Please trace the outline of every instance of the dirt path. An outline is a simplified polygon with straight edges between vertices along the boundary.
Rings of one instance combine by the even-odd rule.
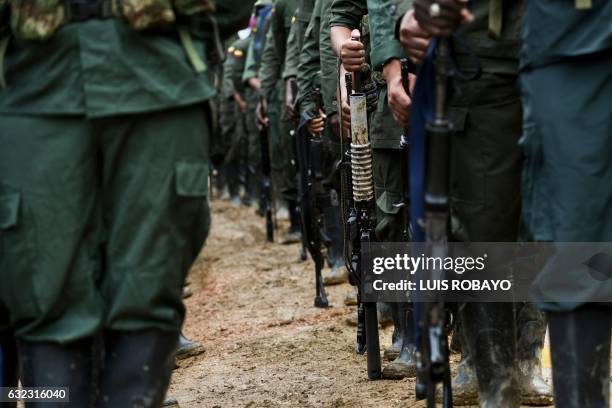
[[[185,328],[188,337],[203,343],[207,349],[204,354],[182,362],[174,374],[169,394],[179,400],[181,407],[302,406],[374,406],[378,407],[421,406],[413,403],[413,380],[395,381],[367,381],[365,371],[365,357],[354,354],[354,328],[345,324],[345,319],[354,312],[343,304],[344,297],[351,289],[348,284],[328,288],[331,307],[325,310],[313,308],[313,271],[311,261],[297,263],[299,245],[266,244],[262,219],[253,215],[253,210],[244,208],[234,209],[228,203],[216,201],[212,205],[214,215],[211,234],[205,248],[189,276],[194,295],[186,301],[188,312]],[[381,332],[382,347],[390,342],[390,328]]]

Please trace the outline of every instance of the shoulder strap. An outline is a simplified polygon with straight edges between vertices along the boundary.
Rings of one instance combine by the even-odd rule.
[[[592,0],[575,0],[575,8],[579,10],[584,10],[593,8],[592,7]]]
[[[0,89],[4,89],[6,86],[6,84],[4,76],[4,59],[8,46],[10,39],[10,35],[8,34],[0,38]]]
[[[492,38],[497,39],[501,38],[502,29],[503,21],[503,0],[489,0],[488,30],[489,34]]]

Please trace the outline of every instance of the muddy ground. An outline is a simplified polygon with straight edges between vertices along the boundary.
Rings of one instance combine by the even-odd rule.
[[[214,201],[212,205],[213,219],[211,233],[205,248],[190,274],[191,288],[195,294],[186,301],[188,312],[184,330],[188,337],[201,343],[207,348],[204,354],[182,361],[174,373],[169,395],[177,399],[182,407],[345,407],[423,407],[423,403],[414,401],[414,379],[367,381],[365,357],[354,354],[355,328],[347,325],[344,320],[354,313],[354,308],[345,306],[342,301],[351,288],[348,284],[327,288],[332,307],[325,309],[313,308],[314,275],[312,261],[298,263],[299,244],[289,245],[265,243],[264,222],[249,208],[233,208],[226,202]],[[381,331],[381,350],[390,344],[391,327]]]

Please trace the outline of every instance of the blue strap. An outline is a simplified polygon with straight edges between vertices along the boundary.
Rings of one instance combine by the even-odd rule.
[[[426,131],[425,126],[428,121],[433,119],[435,103],[435,79],[434,58],[437,45],[437,39],[432,39],[425,58],[419,69],[413,93],[411,119],[411,142],[409,166],[409,187],[411,199],[411,227],[413,235],[413,241],[420,242],[425,241],[425,231],[419,220],[424,220],[425,214],[424,203],[426,163]]]
[[[265,39],[266,35],[266,29],[265,31],[268,16],[273,9],[273,5],[267,5],[260,8],[258,12],[258,17],[255,35],[254,42],[254,48],[255,52],[256,60],[259,60],[262,50],[263,43]]]

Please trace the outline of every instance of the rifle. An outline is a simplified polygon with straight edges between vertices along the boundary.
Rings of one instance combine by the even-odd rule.
[[[363,91],[362,77],[365,73],[355,73],[353,79],[349,73],[345,77],[351,114],[350,144],[346,154],[350,159],[350,181],[350,187],[345,193],[350,193],[349,204],[349,214],[347,222],[348,236],[350,243],[350,260],[347,264],[351,283],[358,287],[358,318],[356,348],[356,353],[363,354],[367,349],[367,363],[368,379],[379,379],[381,374],[380,348],[378,330],[378,323],[376,302],[362,302],[363,281],[362,277],[366,275],[363,270],[362,249],[367,248],[374,239],[375,217],[375,207],[372,162],[372,155],[368,131],[368,118],[366,96],[363,92],[353,93],[350,84],[354,80],[356,91]]]
[[[307,245],[306,234],[304,230],[303,222],[300,221],[301,237],[301,244],[299,258],[300,261],[307,261]],[[293,154],[295,158],[295,162],[298,162],[297,142],[293,144]],[[302,215],[301,202],[299,199],[296,205],[301,221]],[[293,129],[289,132],[291,139],[296,139],[297,129]],[[298,186],[299,188],[299,163],[295,163],[297,168]]]
[[[322,239],[327,244],[329,240],[323,231],[322,212],[318,198],[322,193],[322,186],[323,176],[321,168],[321,160],[322,146],[320,135],[312,135],[307,131],[306,120],[303,120],[299,128],[296,140],[297,146],[297,155],[299,166],[300,205],[302,220],[303,235],[309,252],[315,264],[315,293],[314,306],[322,308],[330,306],[327,297],[322,278],[322,270],[324,266],[324,260],[321,248]],[[322,107],[320,89],[315,89],[314,94],[317,106],[313,116],[306,116],[307,120],[319,116],[319,109]]]
[[[266,236],[268,242],[274,242],[274,228],[275,224],[273,218],[271,168],[269,148],[269,140],[268,127],[262,124],[259,131],[261,155],[262,176],[261,185],[261,198],[266,221]],[[262,117],[265,117],[264,105],[263,96],[260,103]]]
[[[425,193],[423,198],[425,237],[425,255],[443,259],[448,255],[447,233],[449,214],[449,159],[450,145],[449,140],[452,135],[452,127],[448,117],[447,106],[447,90],[450,61],[450,49],[447,39],[439,39],[435,56],[435,101],[433,118],[429,118],[425,124],[426,142],[424,151],[425,167]],[[442,383],[444,407],[452,407],[452,396],[449,357],[448,336],[448,326],[449,314],[442,298],[437,297],[414,304],[417,318],[417,340],[419,347],[417,354],[418,365],[416,391],[417,399],[426,399],[428,408],[435,408],[435,397],[437,385]],[[444,269],[430,271],[433,279],[443,279]],[[412,228],[416,230],[420,228],[413,217]],[[417,240],[422,238],[419,230]]]

